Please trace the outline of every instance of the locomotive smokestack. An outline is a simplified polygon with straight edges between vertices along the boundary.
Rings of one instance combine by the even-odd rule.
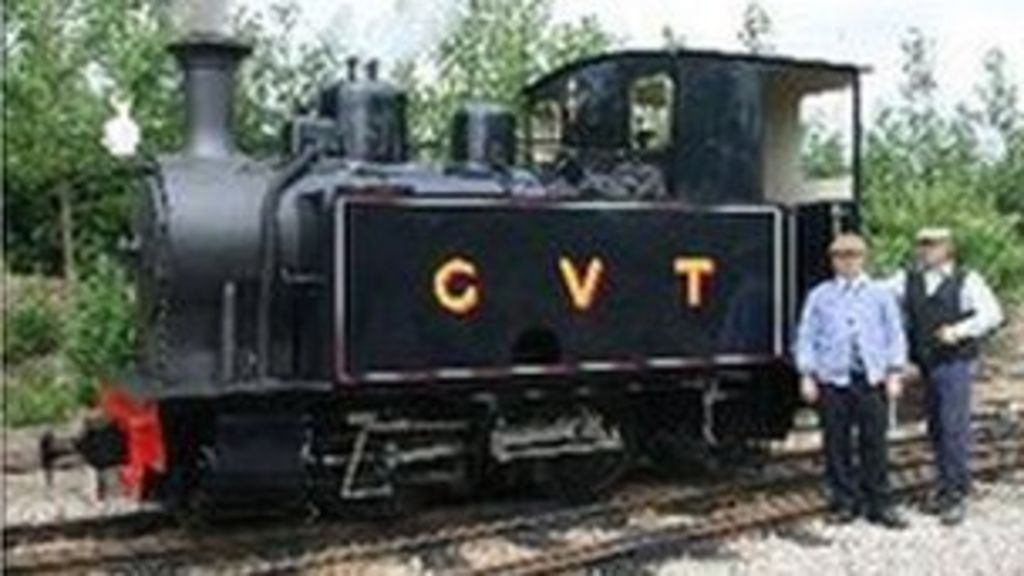
[[[184,87],[186,99],[186,154],[202,157],[223,157],[231,155],[235,151],[231,124],[235,74],[240,63],[251,51],[250,47],[220,34],[195,33],[170,46],[170,50],[176,57],[184,73]]]

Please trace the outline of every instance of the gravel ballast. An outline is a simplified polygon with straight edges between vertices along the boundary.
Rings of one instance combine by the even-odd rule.
[[[849,526],[830,526],[818,519],[765,534],[748,534],[712,545],[703,545],[676,558],[643,565],[617,564],[615,574],[655,574],[659,576],[712,575],[748,576],[903,575],[953,575],[1024,576],[1024,476],[996,483],[978,485],[976,495],[971,499],[967,521],[959,527],[943,527],[934,516],[925,515],[908,506],[901,509],[912,525],[906,531],[892,532],[859,521]],[[46,488],[38,475],[6,475],[6,500],[5,519],[8,524],[57,520],[63,518],[122,513],[135,508],[135,504],[119,497],[100,503],[93,498],[91,475],[83,469],[58,472],[53,488]],[[444,573],[424,566],[421,558],[381,558],[362,567],[376,573],[419,575]],[[500,556],[497,550],[484,547],[479,550],[454,550],[463,566],[495,559],[478,557],[480,553]]]
[[[52,487],[47,485],[41,472],[25,474],[5,474],[3,478],[4,506],[4,525],[50,523],[68,519],[85,518],[126,513],[142,509],[142,505],[120,494],[116,482],[108,478],[112,494],[101,500],[96,497],[96,474],[91,468],[80,467],[59,471],[54,472]]]
[[[659,576],[709,575],[806,576],[844,575],[1011,576],[1024,576],[1024,481],[979,486],[978,495],[970,501],[968,518],[961,526],[951,527],[941,525],[936,517],[920,513],[913,508],[902,509],[911,526],[905,531],[889,531],[860,521],[846,526],[830,526],[818,519],[774,534],[744,536],[722,544],[714,550],[666,562],[648,570]]]

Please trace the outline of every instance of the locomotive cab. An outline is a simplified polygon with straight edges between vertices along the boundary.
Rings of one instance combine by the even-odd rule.
[[[662,190],[637,190],[640,195],[660,197],[696,205],[774,203],[790,206],[826,201],[851,201],[855,198],[857,133],[858,67],[820,62],[700,51],[637,51],[610,54],[580,61],[537,80],[525,90],[531,111],[528,132],[530,161],[557,175],[572,177],[572,172],[605,171],[609,164],[625,162],[656,165],[661,175]],[[812,178],[801,166],[801,142],[807,117],[801,118],[801,112],[815,120],[828,119],[847,146],[827,182]]]

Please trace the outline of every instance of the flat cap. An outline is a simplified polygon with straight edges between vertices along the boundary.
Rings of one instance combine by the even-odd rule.
[[[865,241],[859,235],[852,233],[841,233],[834,238],[829,247],[829,253],[844,252],[850,252],[865,253],[867,248]]]
[[[952,233],[950,229],[945,227],[924,227],[919,230],[916,236],[916,240],[920,242],[925,241],[939,242],[952,240]]]

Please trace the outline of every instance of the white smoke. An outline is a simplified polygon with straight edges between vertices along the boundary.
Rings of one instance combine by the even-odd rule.
[[[364,58],[378,58],[386,68],[398,62],[424,56],[442,37],[454,14],[457,1],[449,0],[413,0],[324,2],[320,0],[308,0],[302,4],[307,17],[315,17],[314,7],[325,9],[327,4],[335,8],[324,31],[348,53]]]
[[[231,28],[231,11],[234,3],[230,0],[174,0],[174,7],[175,25],[182,35],[196,34],[209,35],[229,35]]]

